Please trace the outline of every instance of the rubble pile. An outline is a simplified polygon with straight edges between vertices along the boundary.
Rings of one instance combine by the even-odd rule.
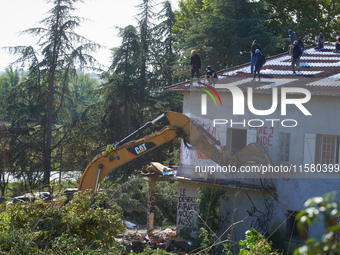
[[[155,250],[158,249],[162,249],[168,252],[176,254],[186,254],[185,249],[191,244],[183,240],[177,239],[175,231],[170,228],[160,231],[156,232],[153,234],[143,234],[147,229],[140,229],[137,227],[133,229],[130,229],[122,235],[118,237],[117,241],[123,245],[124,245],[126,251],[128,254],[131,250],[136,253],[142,252],[148,247]]]

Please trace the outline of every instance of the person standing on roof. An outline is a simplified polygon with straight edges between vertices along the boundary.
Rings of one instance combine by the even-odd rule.
[[[261,52],[261,47],[258,43],[256,39],[255,39],[252,44],[251,49],[251,74],[255,73],[254,72],[254,67],[257,57],[256,53],[255,52],[258,48]]]
[[[204,83],[207,80],[209,84],[210,85],[211,85],[215,86],[216,80],[217,82],[218,77],[214,69],[209,65],[209,67],[208,65],[206,69],[207,71],[207,72],[204,78]]]
[[[295,65],[299,73],[300,71],[300,58],[302,54],[302,51],[299,45],[297,40],[296,40],[293,45],[294,45],[293,49],[292,62],[292,66],[293,74],[296,74],[295,69]]]
[[[294,40],[295,41],[298,39],[296,33],[291,29],[289,29],[288,32],[290,40],[290,45],[293,45],[294,44]]]
[[[300,47],[302,51],[302,53],[305,49],[304,44],[301,37],[297,37],[299,38],[297,40]]]
[[[201,59],[199,55],[194,51],[196,50],[192,50],[191,53],[192,54],[191,59],[190,65],[191,75],[191,79],[190,83],[192,86],[193,80],[193,78],[196,72],[197,78],[199,83],[200,81],[200,75],[201,63]]]
[[[337,40],[338,40],[335,45],[335,53],[340,53],[340,37],[338,37]]]
[[[320,32],[319,36],[316,36],[315,39],[317,47],[316,45],[315,49],[320,49],[324,48],[324,43],[325,39],[322,33]]]
[[[260,73],[261,70],[266,61],[266,59],[263,54],[262,56],[260,49],[256,49],[255,52],[256,56],[257,56],[255,64],[255,68],[253,81],[255,81],[256,73],[257,73],[259,77],[259,81],[261,80]]]

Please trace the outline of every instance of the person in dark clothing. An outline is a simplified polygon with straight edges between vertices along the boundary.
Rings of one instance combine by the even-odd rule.
[[[338,37],[337,40],[338,40],[335,45],[335,53],[340,53],[340,37]]]
[[[194,74],[196,73],[198,81],[199,83],[200,81],[200,77],[201,61],[200,56],[194,51],[196,50],[192,50],[191,53],[192,54],[191,59],[190,65],[191,75],[191,79],[190,83],[192,86]]]
[[[300,47],[302,51],[302,53],[305,49],[304,44],[301,37],[300,36],[297,40]]]
[[[209,65],[206,69],[207,71],[206,76],[205,74],[204,83],[207,79],[209,84],[209,85],[213,85],[214,86],[218,78],[218,77],[214,69]]]
[[[254,66],[257,58],[257,54],[256,56],[255,52],[258,48],[261,52],[261,47],[258,43],[257,40],[254,40],[251,47],[251,74],[253,74],[254,70]]]
[[[266,58],[262,55],[260,50],[256,48],[255,53],[257,56],[257,58],[255,64],[255,68],[253,81],[255,80],[256,74],[257,73],[259,77],[259,81],[261,80],[260,73],[261,70],[266,61]]]
[[[321,32],[318,37],[317,35],[315,38],[316,44],[315,50],[316,49],[322,49],[324,48],[324,44],[325,38]]]
[[[302,51],[299,45],[297,40],[296,40],[293,45],[294,45],[293,49],[292,62],[292,66],[293,74],[296,74],[295,69],[295,64],[297,69],[300,73],[300,58],[302,54]]]
[[[297,36],[295,32],[291,29],[289,29],[288,32],[290,39],[290,44],[293,45],[294,41],[297,40]]]

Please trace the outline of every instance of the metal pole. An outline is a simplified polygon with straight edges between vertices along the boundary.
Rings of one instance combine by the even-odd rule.
[[[94,191],[95,191],[96,194],[97,192],[99,179],[101,170],[103,167],[103,166],[101,163],[99,166],[97,177]]]
[[[137,134],[141,132],[145,129],[152,125],[160,119],[164,117],[166,115],[163,113],[152,121],[150,121],[145,124],[137,130],[132,133],[116,144],[111,145],[114,146],[119,146],[125,143],[133,137],[137,135]]]

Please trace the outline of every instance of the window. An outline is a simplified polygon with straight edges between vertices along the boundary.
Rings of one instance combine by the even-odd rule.
[[[285,162],[289,161],[290,143],[290,133],[288,133],[280,132],[279,137],[279,160],[281,161],[285,161]]]
[[[234,154],[236,154],[242,150],[247,144],[247,130],[245,129],[237,129],[229,128],[227,132],[227,146],[230,151]]]
[[[325,164],[335,164],[339,163],[339,136],[331,135],[317,135],[316,140],[316,163]]]
[[[304,228],[305,229],[299,230],[297,227],[297,221],[296,217],[298,213],[298,211],[293,211],[289,210],[287,211],[286,230],[286,238],[295,238],[301,240],[306,240],[308,237],[308,225],[306,224]]]
[[[338,138],[335,136],[322,136],[321,153],[321,163],[324,164],[334,164],[336,163],[337,147],[337,142]]]

